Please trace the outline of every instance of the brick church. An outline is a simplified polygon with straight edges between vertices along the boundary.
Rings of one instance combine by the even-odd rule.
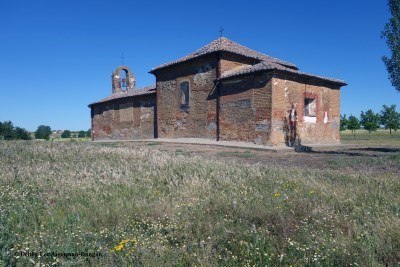
[[[91,110],[92,136],[93,140],[132,140],[158,138],[202,138],[215,140],[248,142],[265,145],[290,145],[294,142],[306,144],[340,143],[340,88],[346,85],[344,81],[318,76],[300,71],[296,65],[258,52],[225,38],[221,37],[196,51],[177,60],[160,65],[150,71],[156,78],[156,85],[138,89],[135,84],[136,78],[127,66],[121,66],[112,73],[112,94],[104,99],[89,105]]]

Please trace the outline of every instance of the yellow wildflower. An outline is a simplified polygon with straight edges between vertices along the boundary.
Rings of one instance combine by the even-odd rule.
[[[117,246],[116,245],[114,249],[116,250],[114,251],[119,251],[123,249],[124,245],[124,244],[121,243],[119,244]]]
[[[130,243],[134,244],[133,245],[137,244],[137,240],[135,239],[124,239],[120,241],[114,248],[110,250],[111,253],[121,251],[124,247]],[[134,250],[132,247],[131,252],[135,251]]]
[[[277,192],[273,194],[274,198],[275,196],[276,198],[281,196],[281,193]]]

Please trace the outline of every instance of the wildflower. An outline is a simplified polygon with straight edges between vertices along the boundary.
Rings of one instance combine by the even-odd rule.
[[[114,248],[110,250],[111,253],[121,251],[123,249],[124,245],[124,244],[122,241],[120,242],[115,246],[114,247]]]
[[[110,250],[111,253],[121,251],[124,247],[130,243],[134,244],[133,245],[137,244],[137,239],[124,239],[120,241],[114,248]],[[133,252],[134,251],[132,247],[131,252]]]
[[[281,196],[281,193],[277,192],[272,195],[276,198]]]

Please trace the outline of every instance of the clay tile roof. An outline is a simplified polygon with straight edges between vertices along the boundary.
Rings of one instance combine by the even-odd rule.
[[[149,73],[153,73],[158,70],[180,63],[193,59],[197,58],[204,55],[209,54],[216,52],[229,52],[251,58],[261,61],[266,61],[276,63],[285,66],[289,68],[297,69],[296,65],[276,58],[271,57],[246,47],[224,37],[222,37],[213,41],[205,46],[190,54],[177,60],[166,63],[158,66],[152,69]]]
[[[347,85],[344,81],[320,76],[303,72],[277,64],[273,62],[267,61],[263,61],[251,66],[241,66],[237,68],[226,71],[221,75],[220,80],[224,80],[226,79],[253,73],[271,70],[276,70],[293,74],[305,77],[313,78],[317,79],[331,82],[336,83],[342,86]]]
[[[107,102],[113,100],[129,97],[152,94],[156,93],[156,84],[138,89],[135,89],[131,91],[119,92],[111,95],[99,101],[89,104],[89,108],[90,107],[96,104]]]

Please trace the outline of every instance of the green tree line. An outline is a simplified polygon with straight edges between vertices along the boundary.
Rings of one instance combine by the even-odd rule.
[[[71,138],[75,137],[82,138],[90,138],[91,136],[91,129],[90,129],[86,131],[80,130],[77,134],[73,134],[73,132],[69,130],[64,130],[62,134],[61,133],[61,138]]]
[[[379,113],[375,113],[370,109],[365,112],[362,111],[359,118],[353,115],[351,115],[347,118],[345,113],[340,119],[340,130],[342,131],[347,129],[352,131],[355,136],[355,131],[362,127],[370,133],[377,130],[381,125],[386,129],[389,129],[389,133],[392,134],[392,130],[397,131],[400,127],[400,112],[396,112],[396,105],[388,106],[384,104],[382,109]]]
[[[15,127],[11,121],[0,122],[0,140],[31,140],[32,138],[31,133],[25,129],[19,127]],[[51,135],[53,132],[50,126],[40,125],[33,134],[35,139],[41,139],[50,140]],[[82,130],[76,133],[66,130],[61,134],[61,138],[71,138],[75,137],[82,138],[91,138],[91,129],[90,129],[86,131]]]

